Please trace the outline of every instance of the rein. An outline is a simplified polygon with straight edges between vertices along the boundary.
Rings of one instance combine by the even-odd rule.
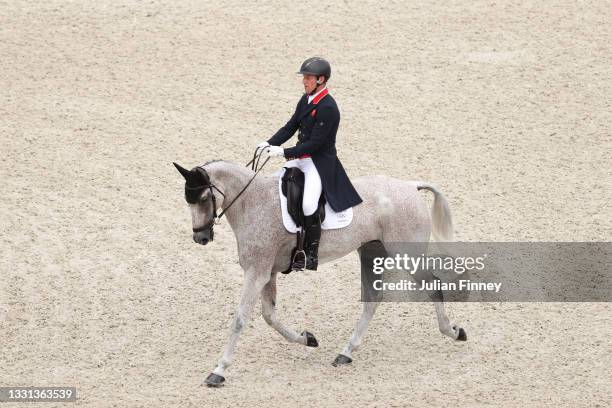
[[[216,200],[212,190],[214,188],[225,197],[225,194],[217,187],[210,182],[208,186],[210,189],[213,202],[213,217],[214,224],[218,224],[221,218],[225,213],[236,201],[249,186],[270,159],[268,156],[265,161],[259,167],[259,163],[264,150],[257,148],[255,151],[252,159],[247,163],[245,167],[251,166],[251,170],[255,171],[255,173],[251,179],[247,183],[232,201],[223,209],[221,213],[217,216]],[[198,230],[209,228],[208,222],[205,226],[198,228]],[[201,188],[201,186],[192,188],[193,189]],[[201,169],[205,171],[202,167]]]

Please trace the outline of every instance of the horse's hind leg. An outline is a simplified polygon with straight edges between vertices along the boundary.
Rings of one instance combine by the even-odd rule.
[[[455,324],[450,322],[447,315],[446,316],[443,300],[443,296],[441,291],[436,291],[435,293],[430,295],[434,303],[435,308],[439,326],[439,329],[441,333],[450,337],[453,339],[461,341],[467,341],[467,336],[465,330]]]
[[[314,335],[306,331],[299,334],[282,324],[276,317],[276,277],[277,273],[273,271],[270,281],[266,284],[262,290],[262,315],[267,324],[274,328],[278,332],[287,340],[290,342],[296,342],[311,347],[317,347],[318,343]]]
[[[383,242],[388,243],[386,247],[388,252],[386,256],[393,257],[397,255],[403,256],[405,253],[403,249],[409,249],[414,252],[413,256],[417,254],[426,252],[430,238],[431,221],[423,201],[419,203],[419,214],[414,216],[413,225],[407,225],[400,222],[389,223],[385,225],[383,237]],[[434,303],[439,327],[441,333],[457,340],[466,341],[467,337],[464,329],[449,321],[444,308],[443,295],[441,291],[434,291],[428,294],[431,299]],[[416,282],[425,281],[430,282],[437,279],[431,272],[421,271],[413,276]],[[390,243],[406,243],[405,248],[401,244],[398,248]]]
[[[362,338],[379,304],[380,299],[375,292],[369,291],[370,285],[373,278],[372,271],[372,266],[373,258],[386,255],[383,244],[379,241],[373,241],[365,244],[357,250],[360,258],[362,277],[362,284],[367,286],[362,293],[362,300],[368,300],[363,302],[363,308],[361,316],[350,338],[348,343],[340,354],[336,358],[332,364],[335,366],[352,363],[352,352],[356,350],[360,346]]]
[[[361,316],[350,338],[348,343],[344,348],[342,352],[337,356],[332,365],[336,366],[351,363],[352,361],[352,352],[358,349],[361,343],[362,337],[365,333],[370,322],[379,304],[378,302],[364,302],[364,304]]]

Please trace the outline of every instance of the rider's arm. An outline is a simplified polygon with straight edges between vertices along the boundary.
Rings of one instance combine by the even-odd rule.
[[[276,146],[280,146],[285,142],[292,137],[299,127],[299,113],[302,99],[300,100],[297,105],[294,113],[290,119],[285,126],[278,130],[267,142],[271,145]]]
[[[318,109],[316,120],[309,139],[293,147],[284,149],[284,154],[286,158],[293,157],[298,157],[305,154],[311,154],[315,153],[323,147],[335,127],[337,127],[339,120],[339,114],[335,108],[329,106]]]

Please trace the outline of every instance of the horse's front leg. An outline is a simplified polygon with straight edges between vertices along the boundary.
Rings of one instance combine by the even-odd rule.
[[[262,289],[270,279],[270,267],[263,267],[251,268],[245,271],[245,280],[242,294],[240,302],[231,326],[230,337],[224,352],[217,366],[213,371],[206,379],[207,386],[220,386],[225,380],[224,375],[225,371],[231,363],[232,356],[239,336],[251,313],[258,299]]]
[[[264,320],[287,340],[290,342],[296,342],[309,347],[318,347],[318,343],[314,335],[306,331],[299,334],[281,323],[276,316],[276,279],[277,273],[273,271],[271,278],[264,287],[262,291],[262,313]]]

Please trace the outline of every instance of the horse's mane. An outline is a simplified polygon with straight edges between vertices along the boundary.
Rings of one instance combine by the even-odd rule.
[[[203,164],[198,166],[199,167],[203,169],[208,165],[210,164],[217,163],[223,163],[229,165],[228,167],[231,167],[237,169],[246,174],[247,173],[251,172],[253,171],[247,168],[230,161],[222,159],[213,159]],[[241,171],[242,170],[246,170],[246,172]]]
[[[223,162],[226,160],[220,159],[215,159],[208,161],[201,165],[200,167],[203,167],[209,164],[217,162]]]

